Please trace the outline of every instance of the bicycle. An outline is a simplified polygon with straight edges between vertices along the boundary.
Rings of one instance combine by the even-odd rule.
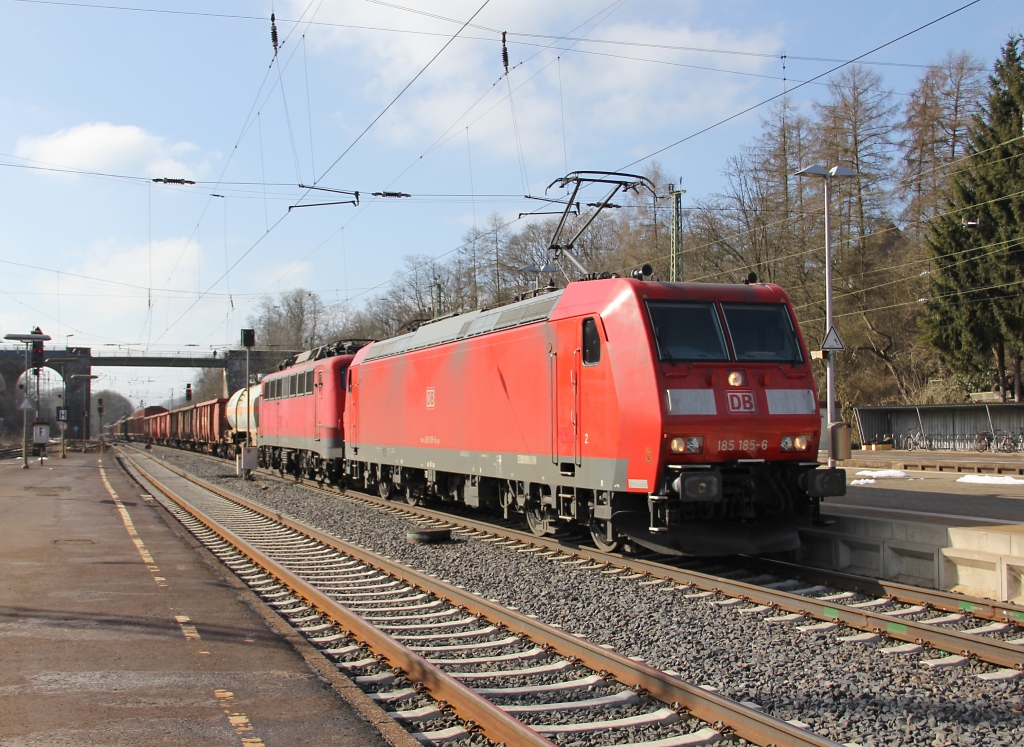
[[[988,451],[992,445],[994,440],[994,435],[990,432],[981,431],[983,432],[978,432],[975,438],[975,449],[980,452]]]
[[[920,450],[932,450],[931,439],[927,436],[919,429],[911,430],[909,436],[905,439],[904,444],[905,448],[909,451]]]
[[[1006,453],[1021,451],[1024,444],[1024,431],[1015,435],[1010,433],[997,435],[996,438],[994,450]]]

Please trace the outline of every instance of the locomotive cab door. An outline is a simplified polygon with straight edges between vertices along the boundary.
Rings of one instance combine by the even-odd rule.
[[[557,328],[555,349],[552,356],[552,403],[553,417],[552,460],[564,476],[573,476],[579,461],[579,434],[578,423],[580,348],[580,323],[578,319],[559,321]]]
[[[323,411],[323,368],[318,368],[315,373],[314,390],[312,393],[313,400],[314,416],[313,420],[315,424],[314,429],[314,440],[318,441],[321,440],[321,419]]]

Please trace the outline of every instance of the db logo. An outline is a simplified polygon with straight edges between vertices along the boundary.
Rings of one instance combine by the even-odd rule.
[[[752,391],[727,391],[727,406],[730,413],[752,413],[756,412],[756,405],[753,393]]]

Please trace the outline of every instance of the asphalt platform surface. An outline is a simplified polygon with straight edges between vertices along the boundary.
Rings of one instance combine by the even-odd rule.
[[[218,571],[208,555],[125,476],[109,454],[72,454],[66,459],[31,460],[31,468],[22,470],[20,458],[0,461],[0,747],[31,745],[149,746],[172,745],[307,745],[372,747],[407,743],[412,739],[331,667],[319,664],[307,645],[235,578]]]
[[[1024,454],[979,454],[968,452],[904,452],[900,451],[868,452],[855,451],[850,460],[839,462],[837,466],[847,469],[847,496],[823,499],[822,513],[849,513],[842,508],[856,509],[862,515],[956,526],[985,526],[1003,523],[1024,523],[1024,477],[1018,473],[1024,469]],[[979,475],[988,480],[1004,480],[1004,484],[959,482],[968,475]],[[874,473],[891,470],[904,473],[906,477],[889,477],[857,473],[866,472]],[[874,483],[852,484],[856,480],[874,480]]]

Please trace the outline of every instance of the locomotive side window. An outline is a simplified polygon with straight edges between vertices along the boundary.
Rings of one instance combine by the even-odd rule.
[[[759,361],[782,362],[802,361],[802,356],[797,340],[793,323],[786,306],[782,304],[721,304],[737,361]]]
[[[591,316],[583,320],[582,327],[582,347],[583,361],[584,365],[595,365],[600,362],[601,352],[600,336],[595,319]]]
[[[306,373],[305,380],[305,392],[308,394],[313,392],[314,388],[314,372],[315,371],[311,370]]]
[[[655,301],[651,300],[647,304],[661,360],[696,360],[723,361],[729,359],[724,336],[718,316],[712,303],[687,303]]]
[[[348,369],[346,368],[341,368],[339,375],[339,379],[342,389],[346,389],[346,381]]]

